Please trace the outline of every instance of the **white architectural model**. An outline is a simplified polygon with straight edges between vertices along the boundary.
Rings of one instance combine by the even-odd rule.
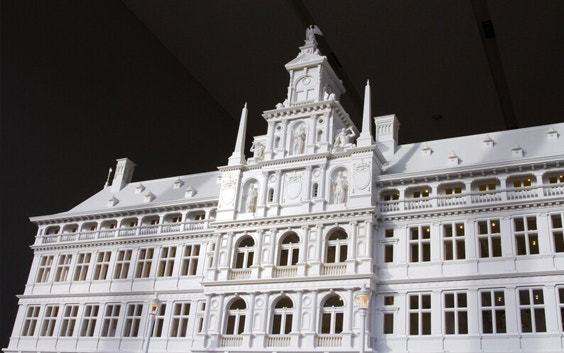
[[[338,100],[345,90],[324,56],[317,50],[314,28],[310,28],[299,55],[285,66],[290,74],[287,99],[262,115],[269,125],[266,135],[254,137],[253,157],[245,158],[246,105],[243,110],[235,150],[220,171],[138,182],[132,182],[134,164],[128,159],[119,159],[112,184],[68,212],[31,219],[39,227],[34,248],[35,255],[7,352],[199,352],[561,352],[564,344],[564,207],[564,123],[398,146],[399,123],[394,115],[374,118],[375,132],[371,132],[370,86],[366,86],[362,131],[358,131]],[[357,305],[356,295],[365,288],[369,294],[368,311]],[[161,305],[148,305],[157,295]]]

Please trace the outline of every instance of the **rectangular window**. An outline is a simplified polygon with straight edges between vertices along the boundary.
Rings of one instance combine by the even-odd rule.
[[[558,288],[559,298],[559,302],[560,320],[561,330],[564,331],[564,288]]]
[[[36,305],[28,306],[27,308],[23,326],[21,336],[34,336],[38,320],[40,310],[40,306]]]
[[[49,278],[54,257],[51,255],[47,255],[49,256],[41,256],[39,264],[38,272],[36,280],[37,283],[41,283],[46,282],[50,279]]]
[[[552,184],[560,183],[564,183],[564,175],[561,175],[557,176],[553,176],[549,177],[549,183]]]
[[[206,306],[206,302],[201,300],[198,304],[196,316],[197,318],[197,331],[198,333],[202,333],[204,329],[204,323]]]
[[[527,217],[518,217],[514,218],[514,232],[516,244],[516,251],[517,255],[526,255],[539,254],[538,235],[536,217],[534,216]]]
[[[423,189],[425,190],[415,191],[412,193],[412,197],[414,198],[425,198],[429,197],[430,193],[430,190],[428,189]]]
[[[165,247],[161,248],[160,255],[159,267],[157,273],[157,277],[171,277],[173,272],[174,265],[176,254],[176,249],[175,245],[170,247]]]
[[[170,337],[186,337],[187,331],[190,308],[190,302],[180,302],[174,304],[173,308]]]
[[[497,334],[506,333],[506,312],[504,294],[503,290],[497,290],[495,291],[482,291],[480,295],[481,301],[482,331],[485,334]]]
[[[564,252],[564,240],[563,223],[563,219],[561,214],[552,214],[551,217],[551,228],[553,236],[554,244],[554,248],[555,252]]]
[[[96,259],[94,271],[93,280],[106,280],[108,275],[109,267],[111,256],[111,251],[102,251],[97,254]]]
[[[40,336],[53,336],[54,330],[58,315],[59,311],[59,306],[55,305],[47,305],[45,308],[45,312],[41,329]]]
[[[155,317],[155,323],[153,329],[152,337],[162,337],[163,329],[164,325],[164,321],[166,310],[166,303],[161,303],[159,306],[158,311]]]
[[[513,183],[513,187],[516,188],[520,188],[527,187],[531,186],[531,179],[529,178],[523,178],[525,179],[514,180]]]
[[[57,282],[63,282],[67,280],[70,269],[70,264],[72,260],[72,255],[70,254],[61,254],[58,259],[58,261],[56,269],[54,281]]]
[[[484,220],[478,222],[478,231],[479,251],[479,255],[481,258],[496,257],[501,257],[502,254],[501,241],[500,224],[499,219],[493,219],[491,220]]]
[[[496,184],[494,183],[481,183],[483,184],[479,184],[478,187],[479,191],[491,191],[496,190]]]
[[[100,336],[103,337],[116,337],[116,331],[121,309],[121,304],[108,304],[105,309],[104,313],[103,320],[102,330]]]
[[[453,293],[445,293],[444,300],[445,334],[468,334],[468,319],[467,298],[467,294],[462,292],[457,292]]]
[[[394,313],[392,312],[384,312],[383,319],[383,334],[393,334],[394,324]],[[384,306],[385,306],[384,310],[389,310],[394,304],[394,296],[385,296],[384,299]]]
[[[385,244],[384,248],[385,252],[385,254],[384,259],[386,263],[392,263],[394,260],[394,254],[393,250],[394,248],[393,244]]]
[[[143,304],[139,303],[133,304],[128,304],[126,308],[126,312],[125,321],[123,332],[123,337],[138,337],[143,308]]]
[[[114,271],[114,279],[124,279],[128,278],[129,269],[132,255],[132,250],[119,250],[117,256],[116,265]]]
[[[87,277],[90,262],[91,258],[91,253],[79,253],[78,256],[74,274],[73,279],[75,281],[85,281]]]
[[[462,192],[462,187],[450,187],[445,189],[445,194],[449,195],[456,194],[461,194]]]
[[[431,335],[431,294],[409,294],[409,309],[408,313],[409,317],[409,335]]]
[[[83,318],[82,323],[80,331],[80,337],[93,337],[96,326],[99,310],[99,304],[88,304],[84,306]]]
[[[152,262],[153,258],[154,248],[144,248],[139,250],[139,254],[138,257],[136,270],[135,274],[135,278],[148,278],[150,274]]]
[[[424,225],[425,226],[411,227],[410,230],[410,238],[409,242],[410,246],[410,262],[429,262],[431,255],[431,249],[430,234],[431,236],[430,226]]]
[[[533,289],[523,289],[519,290],[519,305],[521,325],[521,333],[542,332],[546,332],[546,327],[544,303],[543,288],[535,288]]]
[[[64,307],[62,321],[60,329],[60,336],[65,337],[70,337],[74,335],[77,317],[79,306],[77,305],[67,305]]]
[[[453,223],[449,224],[443,224],[443,238],[444,256],[444,260],[454,260],[465,259],[465,228],[463,223]]]
[[[180,276],[191,276],[196,275],[197,268],[198,264],[198,260],[200,252],[200,244],[193,244],[191,245],[186,245],[184,248]]]

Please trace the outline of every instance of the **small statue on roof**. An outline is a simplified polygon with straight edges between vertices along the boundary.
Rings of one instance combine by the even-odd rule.
[[[315,35],[319,35],[321,36],[323,35],[321,31],[318,26],[314,25],[310,25],[306,30],[306,41],[311,41],[315,40]]]

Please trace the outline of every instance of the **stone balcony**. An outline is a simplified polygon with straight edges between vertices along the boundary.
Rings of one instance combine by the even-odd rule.
[[[203,220],[199,221],[193,221],[161,224],[157,225],[145,225],[130,227],[97,230],[93,231],[82,231],[71,233],[54,234],[38,236],[36,238],[35,245],[39,245],[72,242],[81,242],[112,239],[151,236],[159,234],[168,234],[184,232],[195,232],[210,229],[210,224],[214,220]]]
[[[495,190],[487,191],[474,191],[458,194],[431,196],[423,198],[384,201],[380,201],[378,205],[381,213],[389,213],[430,209],[446,209],[464,206],[491,204],[502,203],[508,204],[536,200],[545,200],[564,197],[564,185],[558,184],[552,185],[544,185],[527,187],[516,189]]]

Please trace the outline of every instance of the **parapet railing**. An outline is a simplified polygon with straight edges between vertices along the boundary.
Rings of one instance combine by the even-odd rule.
[[[378,207],[382,213],[409,211],[424,209],[441,208],[455,207],[465,205],[493,203],[504,202],[517,202],[525,200],[538,199],[564,196],[564,185],[558,184],[554,185],[543,185],[511,189],[480,191],[475,191],[457,194],[443,195],[400,200],[379,201]]]
[[[145,225],[119,228],[103,229],[92,231],[82,231],[70,233],[51,234],[36,236],[36,244],[49,244],[66,242],[87,241],[102,239],[120,238],[140,236],[146,236],[158,234],[163,234],[179,232],[185,232],[205,230],[210,228],[210,220],[203,220],[199,221],[194,221],[171,223],[167,223],[155,225]]]

